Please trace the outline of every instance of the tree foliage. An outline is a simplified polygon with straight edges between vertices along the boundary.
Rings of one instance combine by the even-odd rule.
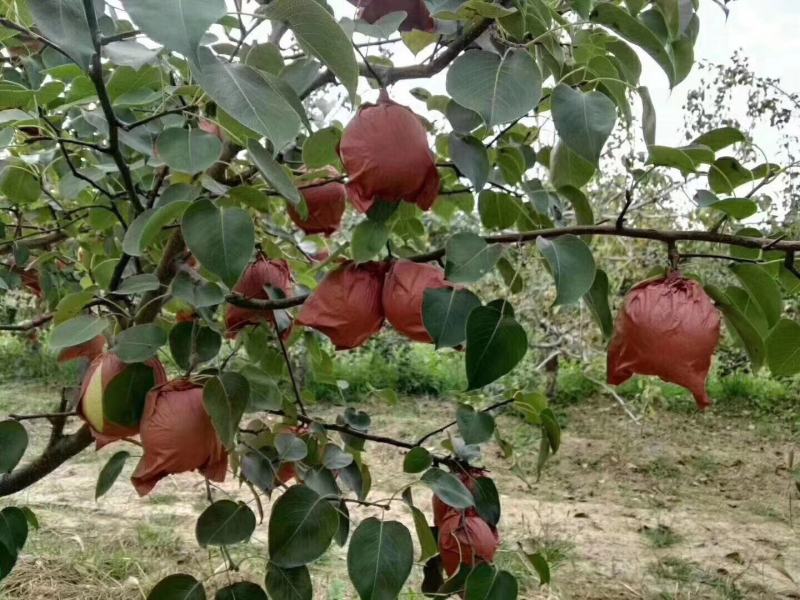
[[[799,288],[791,216],[758,229],[742,221],[762,210],[763,193],[791,167],[763,160],[738,124],[717,122],[694,104],[702,129],[682,147],[657,145],[656,108],[640,80],[643,68],[660,70],[674,88],[690,74],[699,27],[698,0],[370,0],[362,10],[323,0],[123,0],[121,8],[98,0],[10,0],[0,4],[3,66],[0,82],[0,292],[25,320],[1,328],[29,332],[48,328],[49,347],[96,362],[49,418],[54,430],[40,459],[24,460],[29,437],[19,414],[0,423],[0,496],[24,489],[91,444],[119,443],[140,430],[148,481],[136,487],[144,494],[170,473],[200,470],[209,480],[239,479],[254,495],[252,503],[213,498],[197,520],[196,541],[232,562],[225,547],[246,542],[258,527],[266,527],[269,540],[263,582],[230,583],[215,598],[311,599],[314,585],[307,568],[334,544],[347,545],[348,574],[361,599],[395,599],[405,585],[416,559],[410,529],[384,512],[409,510],[425,569],[424,594],[513,599],[519,590],[513,575],[491,564],[502,528],[499,491],[480,466],[482,449],[494,442],[513,461],[513,447],[502,438],[494,416],[514,407],[541,435],[539,470],[562,443],[559,425],[545,395],[502,379],[522,361],[538,334],[525,315],[527,304],[569,316],[585,304],[604,340],[613,336],[611,293],[634,282],[612,282],[595,249],[610,238],[645,240],[653,245],[651,278],[712,299],[717,307],[706,338],[717,344],[720,313],[726,330],[747,353],[755,370],[767,365],[777,376],[800,372],[800,327],[783,302]],[[381,436],[365,412],[349,407],[333,422],[315,416],[295,360],[302,355],[311,372],[325,378],[336,355],[326,336],[341,348],[355,347],[389,326],[417,341],[462,350],[468,385],[452,420],[415,441]],[[370,498],[369,450],[379,444],[396,448],[412,481],[387,501]],[[0,512],[0,579],[9,574],[36,520],[28,509],[9,507]],[[176,573],[156,584],[149,599],[206,598],[209,579]],[[675,186],[691,190],[694,229],[679,229],[680,211],[664,219],[649,198]],[[678,272],[689,257],[729,262],[700,285]],[[98,499],[114,485],[131,454],[119,450],[99,473]],[[411,489],[425,486],[434,493],[434,528],[412,498]],[[534,261],[551,275],[533,298],[526,288]],[[551,574],[542,554],[520,555],[546,584]],[[638,373],[672,377],[657,361],[652,345]],[[251,506],[276,495],[267,525],[260,525]],[[688,301],[678,300],[660,313],[664,318],[686,319]],[[352,527],[349,504],[380,511]],[[414,110],[397,103],[405,80],[413,80]],[[625,181],[619,197],[608,199],[601,177]],[[76,417],[86,421],[75,433],[64,433],[65,420]],[[166,451],[159,440],[172,435],[188,442]],[[390,289],[391,262],[408,266]],[[158,379],[164,362],[170,382]],[[646,226],[655,215],[664,228]]]

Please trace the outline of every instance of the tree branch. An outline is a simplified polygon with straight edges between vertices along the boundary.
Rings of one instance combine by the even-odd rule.
[[[58,436],[41,455],[26,465],[0,478],[0,497],[13,494],[33,484],[48,475],[69,459],[79,453],[91,444],[93,438],[88,424],[84,424],[77,432],[67,436]]]
[[[18,324],[0,325],[0,331],[28,331],[37,328],[46,324],[52,320],[53,316],[52,314],[46,314],[30,321]]]
[[[460,36],[453,40],[443,52],[432,61],[426,64],[418,64],[401,67],[383,68],[377,65],[373,67],[380,76],[380,80],[386,86],[401,80],[423,78],[428,78],[442,71],[465,49],[486,31],[494,21],[493,19],[482,19],[469,28]],[[318,77],[308,90],[304,93],[303,97],[320,88],[335,81],[335,75],[327,68]],[[374,77],[367,65],[359,64],[360,74],[365,77]]]
[[[89,76],[96,90],[101,107],[108,125],[109,145],[109,151],[118,169],[129,198],[137,214],[143,212],[143,207],[134,187],[132,176],[129,168],[122,154],[119,142],[119,122],[114,111],[103,77],[101,57],[102,48],[101,43],[102,38],[94,9],[93,0],[83,0],[84,9],[91,34],[92,34],[95,51],[92,57]]]

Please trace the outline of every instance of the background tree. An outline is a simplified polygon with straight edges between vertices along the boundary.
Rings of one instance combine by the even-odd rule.
[[[91,0],[19,0],[3,3],[2,143],[0,248],[9,332],[49,329],[46,342],[64,358],[90,362],[81,384],[65,390],[52,414],[11,416],[0,424],[0,495],[12,495],[40,480],[93,443],[139,443],[144,451],[132,482],[145,495],[167,474],[198,470],[206,477],[209,504],[196,521],[197,543],[217,549],[232,571],[237,568],[226,549],[251,537],[264,499],[272,497],[265,581],[223,584],[176,573],[156,585],[149,598],[232,598],[311,598],[312,583],[306,567],[335,543],[348,546],[348,573],[360,598],[397,597],[415,562],[411,532],[397,520],[369,517],[351,532],[348,505],[411,511],[425,569],[424,594],[507,599],[518,595],[514,576],[493,566],[501,514],[498,490],[481,467],[480,448],[495,441],[508,456],[513,450],[496,429],[494,415],[513,405],[541,432],[539,469],[560,444],[560,429],[545,395],[503,377],[517,366],[532,346],[562,343],[552,325],[586,309],[598,323],[591,336],[608,341],[614,331],[609,291],[625,291],[647,274],[624,307],[610,357],[614,384],[636,371],[687,385],[705,405],[703,385],[723,314],[727,330],[745,350],[753,367],[787,375],[800,370],[800,324],[784,315],[783,300],[798,289],[792,207],[759,229],[740,223],[759,211],[758,196],[791,168],[766,161],[734,123],[698,118],[698,134],[680,149],[655,144],[656,110],[639,80],[646,53],[675,87],[690,73],[699,25],[696,1],[485,0],[370,1],[338,20],[324,1],[300,0],[257,2],[124,0],[121,7]],[[373,430],[367,413],[349,407],[334,423],[315,417],[297,362],[301,357],[309,373],[326,373],[339,350],[359,346],[388,325],[415,342],[463,350],[470,403],[418,440],[395,439]],[[404,456],[402,467],[434,492],[433,528],[406,486],[387,499],[370,499],[369,449],[386,444]],[[10,572],[36,518],[22,506],[0,512],[0,578]],[[598,260],[612,243],[627,250],[637,269],[612,282]],[[25,460],[27,420],[49,419],[53,431],[41,455]],[[393,84],[414,79],[414,95],[427,106],[426,121],[391,99]],[[250,503],[217,498],[210,482],[236,476],[254,495]],[[121,449],[100,472],[96,494],[108,492],[131,454]],[[709,260],[705,289],[679,269],[689,260]],[[390,46],[404,43],[414,61],[395,65]],[[524,555],[545,582],[550,575],[542,555]],[[665,315],[680,323],[680,335],[658,336]],[[661,296],[674,299],[668,311],[653,304]],[[674,201],[675,190],[689,191],[686,202]]]

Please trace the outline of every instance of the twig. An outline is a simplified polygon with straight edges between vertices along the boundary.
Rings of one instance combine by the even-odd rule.
[[[130,170],[122,154],[119,142],[119,134],[118,130],[120,123],[114,111],[103,77],[101,55],[102,48],[101,43],[101,36],[94,8],[93,0],[82,0],[93,42],[95,51],[92,57],[89,73],[90,78],[97,92],[99,101],[108,125],[108,141],[109,151],[118,169],[129,198],[137,214],[143,212],[143,207],[135,190]]]
[[[77,410],[64,412],[44,413],[23,415],[11,414],[8,415],[9,419],[17,421],[30,420],[42,419],[65,418],[74,416],[78,416]]]
[[[431,437],[443,432],[451,427],[456,425],[457,421],[454,420],[438,428],[427,433],[417,440],[415,446],[420,446]],[[506,399],[493,404],[479,411],[482,413],[487,413],[515,402],[514,398],[509,399]]]
[[[587,381],[591,382],[600,387],[601,387],[611,395],[623,409],[633,422],[639,425],[640,423],[640,417],[636,416],[629,408],[625,401],[611,386],[604,382],[592,378],[586,377]]]
[[[172,114],[181,114],[185,112],[193,112],[198,109],[197,105],[186,105],[177,108],[165,110],[160,112],[130,123],[119,123],[119,127],[125,131],[130,131],[153,121]]]
[[[100,42],[101,45],[105,45],[116,42],[128,39],[140,35],[142,32],[138,30],[131,30],[107,36],[102,36]]]
[[[53,316],[52,314],[46,314],[30,321],[18,324],[0,325],[0,331],[28,331],[37,328],[46,324],[52,320]]]
[[[300,389],[294,374],[291,360],[282,337],[282,333],[278,325],[277,320],[273,316],[272,318],[275,332],[289,375],[295,397],[295,401],[303,416],[307,416],[307,412],[302,399]]]

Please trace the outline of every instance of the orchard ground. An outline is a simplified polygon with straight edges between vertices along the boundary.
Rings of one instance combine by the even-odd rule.
[[[515,443],[516,466],[510,472],[500,468],[499,448],[489,445],[486,461],[502,495],[502,549],[497,562],[520,577],[524,599],[711,599],[800,598],[800,508],[790,500],[794,485],[789,469],[789,453],[797,444],[797,416],[711,409],[707,414],[651,406],[637,425],[604,392],[557,410],[564,429],[562,447],[536,483],[537,431],[510,413],[497,421],[505,438]],[[142,600],[155,582],[170,572],[187,572],[203,578],[222,566],[218,551],[211,555],[194,540],[194,521],[207,502],[203,479],[195,474],[165,479],[148,498],[139,499],[125,478],[120,479],[106,496],[94,502],[94,487],[100,467],[118,447],[86,452],[12,500],[32,507],[40,522],[12,575],[0,587],[1,600]],[[452,404],[441,398],[402,398],[395,407],[376,402],[367,406],[375,431],[410,439],[452,418]],[[316,598],[333,600],[355,598],[347,577],[344,552],[335,548],[311,568]],[[36,384],[5,384],[0,391],[2,413],[49,410],[59,390]],[[373,479],[372,500],[389,496],[402,485],[398,452],[377,445],[368,457]],[[267,527],[259,526],[251,542],[233,549],[242,569],[229,577],[262,580]],[[520,545],[545,552],[553,568],[553,585],[542,588],[515,552]],[[252,503],[251,493],[230,479],[214,496],[229,494]],[[31,457],[47,436],[47,424],[36,422],[29,427],[33,437]],[[421,570],[416,568],[402,598],[423,598],[417,591]],[[429,491],[415,487],[415,501],[430,514]],[[221,573],[208,581],[207,590],[228,583],[229,574]],[[399,505],[386,516],[411,523],[408,513]],[[320,413],[332,418],[342,407],[331,406]],[[353,510],[356,521],[377,509]],[[123,475],[128,476],[136,461],[130,460]],[[633,409],[643,409],[635,399]],[[134,456],[139,448],[128,446]]]

